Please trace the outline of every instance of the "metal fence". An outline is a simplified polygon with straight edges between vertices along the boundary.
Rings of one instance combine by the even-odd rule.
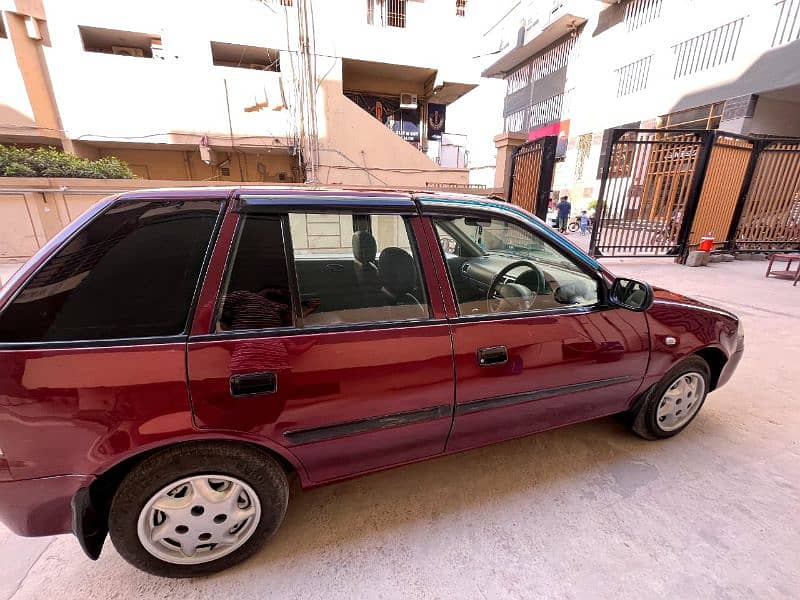
[[[761,139],[718,131],[694,130],[614,129],[610,149],[606,157],[590,251],[595,256],[669,256],[684,257],[706,236],[714,237],[716,250],[734,252],[787,250],[800,248],[800,139]]]

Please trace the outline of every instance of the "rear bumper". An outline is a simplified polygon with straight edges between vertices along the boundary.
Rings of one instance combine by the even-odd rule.
[[[93,476],[68,475],[21,480],[0,481],[0,521],[18,535],[32,537],[70,533],[72,529],[72,513],[71,502],[74,495],[80,488],[89,484],[93,480]]]

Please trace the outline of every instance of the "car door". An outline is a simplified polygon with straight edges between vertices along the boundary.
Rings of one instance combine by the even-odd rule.
[[[196,320],[188,351],[188,370],[195,421],[201,429],[236,431],[288,452],[302,463],[308,482],[317,483],[441,453],[451,424],[454,390],[450,337],[437,280],[430,272],[431,249],[417,243],[420,220],[411,199],[354,198],[334,204],[322,197],[316,205],[307,198],[302,209],[292,197],[256,197],[241,199],[239,212],[228,213],[219,241]],[[375,254],[364,261],[375,277],[354,277],[355,262],[352,241],[357,232],[359,241],[368,236],[375,244]]]
[[[650,352],[645,315],[604,304],[604,286],[599,275],[565,248],[537,232],[532,226],[511,216],[464,209],[449,209],[443,205],[430,208],[434,233],[439,244],[451,285],[447,303],[451,315],[456,374],[456,400],[454,426],[446,450],[455,451],[618,412],[625,409],[641,384]],[[486,299],[494,279],[508,266],[512,267],[497,285],[509,297]],[[514,269],[512,263],[522,260],[532,264],[541,275],[524,266]],[[535,290],[525,297],[525,289]]]

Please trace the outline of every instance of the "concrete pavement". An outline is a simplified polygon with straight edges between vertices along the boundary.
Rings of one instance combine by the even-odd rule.
[[[675,439],[651,443],[633,436],[612,418],[586,423],[305,492],[294,491],[285,524],[271,542],[251,560],[227,572],[202,580],[165,580],[146,575],[125,564],[108,541],[99,562],[88,561],[70,536],[31,541],[0,531],[1,599],[174,597],[207,598],[640,598],[650,596],[680,598],[796,598],[800,589],[800,369],[800,315],[796,312],[800,290],[787,281],[763,278],[766,262],[721,263],[691,270],[663,259],[621,259],[605,261],[617,274],[635,276],[734,310],[745,320],[747,353],[731,383],[712,394],[695,422]]]

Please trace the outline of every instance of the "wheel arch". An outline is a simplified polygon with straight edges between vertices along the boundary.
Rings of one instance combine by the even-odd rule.
[[[99,558],[104,541],[108,533],[108,519],[110,506],[115,492],[123,480],[137,465],[150,456],[170,448],[183,445],[209,443],[248,447],[256,450],[276,460],[288,476],[294,473],[304,482],[305,473],[300,462],[296,464],[281,452],[269,446],[252,441],[208,435],[208,437],[171,441],[154,447],[148,448],[122,459],[98,473],[89,485],[78,490],[72,500],[72,530],[85,553],[93,560]]]
[[[729,358],[723,350],[714,346],[709,346],[696,351],[693,354],[703,359],[709,366],[711,378],[709,392],[717,388],[720,377],[725,365]]]

